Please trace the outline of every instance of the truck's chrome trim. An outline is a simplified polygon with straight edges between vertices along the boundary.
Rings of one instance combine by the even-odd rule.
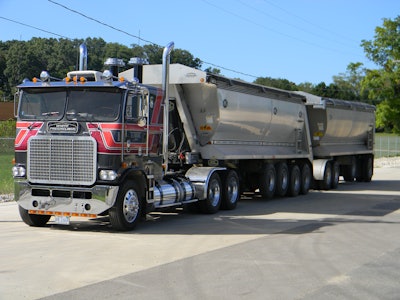
[[[32,185],[23,180],[15,180],[15,200],[22,208],[29,210],[41,210],[63,212],[74,212],[81,213],[100,214],[113,206],[119,189],[118,186],[97,185],[90,188],[54,186]]]

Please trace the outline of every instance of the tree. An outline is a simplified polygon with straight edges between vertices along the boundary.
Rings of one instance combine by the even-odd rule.
[[[397,133],[400,133],[400,15],[393,20],[387,19],[383,19],[383,27],[376,27],[375,32],[374,39],[370,41],[363,40],[361,45],[363,47],[367,57],[381,68],[377,70],[366,70],[366,75],[361,82],[362,90],[367,93],[369,99],[373,99],[378,104],[377,111],[377,127],[387,130],[392,130]]]
[[[348,100],[365,100],[368,96],[366,93],[362,94],[361,91],[361,82],[365,75],[366,70],[363,68],[363,64],[359,62],[356,63],[351,63],[348,65],[345,73],[341,73],[337,76],[333,76],[333,80],[338,89],[338,98]]]
[[[217,68],[211,67],[209,67],[204,70],[204,71],[208,73],[216,74],[217,75],[221,75],[221,70]]]
[[[276,79],[270,77],[258,77],[254,82],[254,83],[266,86],[277,88],[285,90],[293,91],[298,90],[296,84],[286,79],[280,79],[282,78]]]

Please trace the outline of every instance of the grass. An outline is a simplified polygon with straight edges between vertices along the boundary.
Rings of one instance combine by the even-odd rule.
[[[0,194],[8,194],[13,193],[14,189],[14,184],[12,174],[11,175],[12,161],[14,154],[12,153],[1,153],[0,156]]]

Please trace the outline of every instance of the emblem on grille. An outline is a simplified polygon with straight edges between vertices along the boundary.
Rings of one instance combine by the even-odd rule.
[[[47,126],[48,128],[48,132],[53,133],[78,133],[78,128],[79,126],[77,122],[49,122]]]

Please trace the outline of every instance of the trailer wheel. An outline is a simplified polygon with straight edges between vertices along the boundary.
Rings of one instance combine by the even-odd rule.
[[[129,181],[124,184],[119,192],[115,203],[113,207],[109,209],[109,214],[110,220],[112,227],[118,230],[124,231],[128,230],[132,230],[137,224],[140,219],[142,212],[143,206],[142,208],[143,203],[141,199],[139,189],[136,183],[131,181]]]
[[[311,186],[312,178],[311,169],[308,163],[304,163],[301,169],[301,186],[300,193],[304,195],[308,193]]]
[[[275,168],[273,164],[267,164],[261,178],[259,186],[260,186],[260,191],[263,198],[270,199],[274,196],[276,188],[276,172]]]
[[[332,165],[330,161],[326,162],[324,173],[323,180],[319,181],[319,188],[322,190],[327,190],[331,189],[332,185]]]
[[[227,210],[231,210],[235,209],[239,200],[240,196],[240,188],[239,179],[237,173],[233,170],[229,170],[227,174],[224,179],[223,186],[222,197],[221,208]]]
[[[350,165],[344,165],[343,168],[343,174],[344,180],[349,182],[353,182],[356,176],[357,170],[357,166],[356,159],[353,157]]]
[[[361,176],[357,177],[357,181],[359,181],[370,182],[372,178],[373,174],[373,158],[370,156],[368,156],[360,160],[360,175]]]
[[[19,213],[24,223],[25,223],[30,226],[37,227],[41,227],[45,226],[51,217],[50,215],[41,215],[29,214],[27,210],[20,206],[19,207]]]
[[[288,190],[289,184],[289,170],[287,164],[283,162],[279,162],[281,163],[278,163],[276,168],[277,180],[277,184],[275,194],[278,196],[285,196]]]
[[[219,209],[221,204],[221,194],[222,188],[220,176],[215,172],[211,175],[211,176],[208,183],[207,190],[207,197],[206,199],[199,202],[200,208],[203,213],[212,214],[216,213]]]
[[[332,161],[332,180],[331,187],[332,189],[336,189],[337,188],[339,183],[340,169],[339,163],[336,161]]]
[[[288,195],[294,197],[299,195],[301,188],[301,174],[300,169],[298,165],[292,165],[290,169],[290,177],[288,191]]]

